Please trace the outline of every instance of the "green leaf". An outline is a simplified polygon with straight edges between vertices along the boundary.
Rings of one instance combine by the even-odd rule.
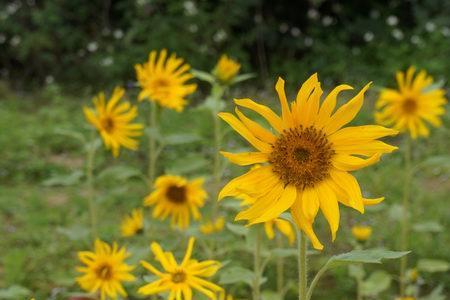
[[[391,275],[384,271],[374,271],[369,277],[369,278],[362,282],[362,286],[361,291],[364,296],[372,297],[376,297],[376,296],[389,288],[392,280]]]
[[[191,69],[191,74],[195,77],[203,81],[209,82],[209,83],[213,84],[215,81],[215,77],[211,74],[207,72],[202,71],[194,69]]]
[[[190,154],[179,158],[180,159],[173,160],[167,163],[166,174],[187,174],[201,169],[209,165],[210,161],[206,159],[202,156],[194,154]]]
[[[226,225],[227,229],[231,231],[233,233],[240,236],[245,236],[248,232],[248,228],[244,226],[236,224],[228,223],[226,223]]]
[[[83,176],[83,172],[79,170],[77,170],[67,175],[63,175],[59,174],[60,175],[55,175],[43,181],[42,184],[44,186],[71,186],[79,183],[81,180]]]
[[[281,299],[279,294],[278,293],[274,291],[264,290],[261,294],[261,299],[264,300],[284,300],[282,299]]]
[[[435,221],[425,221],[427,222],[417,223],[413,225],[413,230],[417,232],[428,232],[435,233],[442,232],[443,230],[443,226],[437,222]]]
[[[281,258],[292,257],[290,256],[296,257],[298,254],[298,250],[294,248],[276,248],[272,250],[269,250],[270,255],[277,258]]]
[[[248,80],[256,77],[256,74],[252,73],[247,73],[245,74],[237,75],[231,82],[231,84],[234,84]]]
[[[86,139],[83,134],[82,134],[79,132],[74,130],[62,129],[57,128],[54,131],[55,134],[60,135],[73,139],[78,140],[81,144],[85,144],[86,143]]]
[[[97,178],[100,180],[106,180],[125,181],[131,178],[141,176],[141,171],[138,169],[130,166],[122,165],[115,165],[117,166],[108,167],[98,174]]]
[[[225,104],[222,100],[215,97],[208,97],[203,103],[201,106],[202,107],[209,110],[215,114],[223,110],[224,110],[225,106]],[[214,117],[218,117],[215,115],[214,115]]]
[[[0,299],[9,299],[13,300],[20,299],[25,299],[25,298],[30,296],[31,295],[31,291],[24,287],[17,285],[13,285],[9,287],[4,289],[0,289]]]
[[[254,274],[251,270],[240,267],[235,266],[235,267],[226,268],[220,272],[220,276],[219,283],[222,284],[232,284],[241,282],[244,283],[249,284],[247,285],[252,286],[253,278]]]
[[[361,264],[352,264],[348,266],[349,274],[352,278],[360,279],[364,278],[365,274],[364,268],[363,268]]]
[[[439,272],[445,272],[449,270],[450,269],[450,265],[447,261],[435,259],[420,259],[417,264],[417,267],[419,271],[424,272],[428,272],[432,273]]]
[[[369,249],[367,250],[354,250],[350,252],[337,255],[331,257],[329,261],[331,265],[335,264],[334,265],[342,263],[382,263],[382,259],[396,259],[407,255],[411,251],[393,251],[381,249]]]
[[[70,239],[70,240],[75,241],[87,240],[89,236],[90,232],[89,228],[83,225],[77,224],[70,227],[60,227],[56,228],[56,232],[57,232],[65,236]]]
[[[435,90],[443,88],[445,84],[445,82],[442,78],[441,80],[437,81],[434,83],[426,87],[422,90],[423,93],[427,93]]]
[[[424,297],[420,298],[420,300],[445,300],[446,298],[446,297],[443,293],[443,287],[441,284],[434,289],[433,290],[431,293]]]
[[[176,134],[164,135],[162,139],[162,143],[168,145],[176,145],[192,143],[201,140],[201,138],[199,135],[188,133],[184,134]]]

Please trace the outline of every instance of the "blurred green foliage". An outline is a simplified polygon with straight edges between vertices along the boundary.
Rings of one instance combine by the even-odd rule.
[[[330,80],[346,79],[359,81],[376,80],[376,84],[387,82],[394,70],[413,64],[429,69],[435,75],[448,77],[450,73],[450,62],[447,57],[450,52],[450,2],[437,0],[419,1],[338,1],[322,0],[304,1],[234,0],[211,1],[203,0],[122,0],[100,1],[8,0],[0,2],[0,66],[1,78],[11,81],[18,87],[28,89],[41,84],[55,81],[75,91],[87,87],[98,89],[118,83],[131,82],[134,78],[133,64],[144,61],[150,49],[167,48],[179,54],[197,69],[212,69],[219,54],[225,52],[240,60],[244,66],[244,71],[258,71],[262,81],[287,72],[294,82],[315,70]]]

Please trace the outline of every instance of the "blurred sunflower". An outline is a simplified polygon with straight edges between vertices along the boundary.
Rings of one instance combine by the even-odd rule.
[[[357,241],[364,242],[368,240],[372,234],[372,227],[363,225],[356,225],[352,227],[351,230],[353,236]]]
[[[213,71],[213,73],[221,83],[226,84],[233,80],[238,73],[240,69],[241,65],[236,61],[227,56],[228,55],[223,54],[220,58],[218,62]]]
[[[210,220],[200,225],[199,229],[202,234],[208,235],[210,234],[219,232],[223,230],[225,223],[225,218],[223,217],[219,217],[214,220]]]
[[[92,99],[95,106],[95,110],[84,106],[83,109],[86,119],[99,131],[105,145],[107,149],[111,149],[114,157],[118,157],[120,148],[122,146],[131,150],[137,150],[138,146],[138,141],[133,138],[143,135],[142,134],[143,124],[131,123],[137,117],[137,107],[131,106],[129,102],[119,103],[125,92],[124,88],[116,87],[110,99],[106,102],[104,93],[102,92]]]
[[[204,279],[215,275],[218,270],[221,266],[220,262],[212,260],[201,261],[201,262],[191,258],[195,239],[190,237],[188,247],[182,262],[178,264],[174,257],[173,253],[169,252],[164,252],[158,243],[151,243],[151,249],[156,259],[161,265],[165,272],[162,272],[146,261],[141,261],[142,266],[159,278],[155,281],[147,284],[138,289],[138,293],[144,295],[151,295],[158,294],[163,292],[170,291],[168,299],[187,300],[192,300],[192,289],[196,290],[203,294],[209,299],[217,299],[216,294],[224,290],[217,285]]]
[[[288,239],[289,243],[289,244],[293,244],[296,238],[295,236],[295,232],[290,223],[286,220],[279,218],[275,218],[275,219],[267,221],[264,224],[265,231],[267,236],[270,240],[274,239],[275,235],[274,226]]]
[[[97,239],[95,242],[95,252],[85,251],[78,252],[78,256],[81,262],[85,264],[84,266],[77,267],[77,271],[85,274],[75,279],[77,281],[81,288],[91,293],[100,292],[101,299],[103,300],[107,298],[116,299],[120,295],[125,297],[127,294],[122,286],[122,282],[134,281],[135,277],[130,272],[134,267],[127,264],[123,261],[130,255],[123,246],[120,250],[115,242],[112,247],[106,243]]]
[[[136,63],[135,67],[137,79],[141,88],[138,98],[141,102],[144,98],[156,102],[160,105],[167,108],[176,110],[178,112],[182,111],[187,103],[185,97],[192,93],[196,90],[196,85],[185,83],[194,76],[189,73],[190,66],[184,62],[183,58],[178,58],[173,54],[167,58],[167,50],[163,49],[158,55],[157,51],[151,51],[147,62],[141,65]]]
[[[273,128],[273,133],[247,117],[236,107],[237,118],[229,113],[220,113],[219,116],[248,141],[258,151],[237,154],[226,152],[221,153],[232,162],[239,165],[266,164],[261,167],[251,170],[245,174],[230,181],[220,192],[219,200],[225,197],[246,194],[255,199],[251,206],[237,215],[236,220],[249,220],[250,224],[265,222],[276,218],[289,208],[297,225],[311,240],[315,249],[323,248],[314,231],[312,226],[319,208],[329,223],[333,241],[339,226],[339,202],[363,213],[365,205],[372,205],[380,202],[384,198],[368,199],[363,197],[357,180],[349,172],[371,165],[379,161],[382,154],[391,152],[397,148],[376,139],[397,134],[396,130],[374,125],[358,126],[342,128],[356,116],[362,106],[365,92],[370,84],[366,85],[356,96],[333,113],[336,105],[336,97],[341,91],[351,89],[349,85],[341,85],[332,90],[320,106],[322,90],[316,73],[302,85],[295,100],[290,107],[284,89],[284,80],[279,77],[276,86],[282,109],[282,117],[278,116],[268,107],[257,103],[249,99],[236,99],[235,103],[239,106],[250,109],[264,117]]]
[[[145,206],[155,206],[153,209],[153,217],[163,220],[167,218],[167,216],[171,215],[171,222],[172,226],[176,226],[181,229],[186,229],[190,223],[190,217],[192,216],[195,221],[201,218],[199,210],[204,204],[207,194],[203,187],[204,179],[200,178],[190,181],[185,178],[180,176],[165,175],[157,178],[155,182],[155,190],[145,198],[144,203]]]
[[[415,68],[411,66],[406,72],[397,72],[396,77],[399,88],[399,90],[390,89],[386,88],[382,90],[379,98],[376,103],[376,107],[379,111],[375,115],[376,121],[383,125],[390,126],[402,132],[409,131],[411,137],[415,139],[419,136],[425,137],[429,135],[429,130],[426,125],[427,122],[436,127],[440,127],[442,123],[439,117],[445,113],[444,105],[447,101],[445,97],[445,89],[433,88],[433,78],[426,73],[423,69],[415,76]]]
[[[143,232],[144,227],[143,216],[143,210],[141,209],[134,209],[131,213],[131,214],[124,217],[122,221],[121,228],[121,232],[123,237],[130,237]]]

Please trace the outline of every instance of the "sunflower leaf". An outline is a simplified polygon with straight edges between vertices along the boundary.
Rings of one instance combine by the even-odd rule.
[[[329,266],[334,266],[342,264],[353,263],[382,263],[382,259],[396,259],[407,255],[411,251],[393,251],[381,249],[369,249],[367,250],[355,250],[345,253],[337,255],[331,257],[329,261]]]
[[[435,259],[420,259],[418,262],[417,267],[419,271],[432,273],[439,272],[445,272],[449,270],[450,269],[450,265],[447,261]]]
[[[219,283],[222,284],[232,284],[236,283],[241,282],[245,283],[251,286],[253,282],[254,274],[251,270],[243,268],[243,267],[234,266],[234,267],[227,268],[221,271],[220,276]]]
[[[376,271],[372,273],[371,273],[369,277],[364,281],[363,281],[361,290],[364,296],[373,297],[375,297],[382,292],[386,290],[390,287],[392,279],[391,275],[384,271]]]
[[[215,77],[209,73],[202,71],[194,69],[191,69],[191,72],[193,76],[203,81],[209,82],[209,83],[213,84],[215,81]]]

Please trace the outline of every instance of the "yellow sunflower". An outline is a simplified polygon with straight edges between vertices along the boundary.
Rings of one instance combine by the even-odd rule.
[[[190,223],[190,217],[192,216],[195,221],[201,218],[199,210],[204,204],[207,194],[203,187],[204,179],[200,178],[190,181],[185,178],[180,176],[165,175],[157,178],[155,185],[155,190],[145,198],[144,203],[145,206],[154,206],[153,211],[153,217],[165,220],[170,214],[172,226],[176,226],[182,229],[186,229]]]
[[[163,292],[170,291],[168,300],[192,300],[193,289],[203,294],[209,299],[217,299],[216,294],[223,291],[221,287],[204,279],[214,276],[221,266],[220,262],[212,260],[208,260],[200,262],[191,258],[195,238],[189,238],[188,248],[182,261],[179,265],[174,257],[173,253],[163,251],[159,244],[155,242],[151,244],[151,249],[156,259],[161,265],[165,272],[162,272],[146,261],[141,261],[142,266],[158,277],[158,280],[147,284],[141,287],[137,292],[143,295],[151,295],[158,294]]]
[[[218,62],[213,71],[213,73],[217,78],[222,83],[226,84],[233,80],[238,73],[240,69],[241,65],[236,61],[228,57],[227,55],[223,54],[220,58]]]
[[[277,218],[280,214],[289,209],[297,225],[310,239],[317,250],[323,248],[314,231],[312,226],[319,208],[329,222],[333,241],[339,226],[339,209],[338,202],[364,213],[364,205],[372,205],[380,202],[384,198],[368,199],[363,197],[357,180],[350,172],[377,163],[382,154],[391,152],[397,148],[376,139],[397,134],[396,130],[374,125],[357,126],[342,128],[356,116],[363,104],[364,94],[370,84],[366,85],[357,95],[339,108],[333,114],[336,104],[336,97],[341,91],[351,89],[349,85],[341,85],[332,90],[320,105],[322,90],[316,73],[302,85],[295,100],[289,105],[284,88],[284,80],[279,78],[275,87],[281,103],[282,113],[280,117],[268,107],[257,103],[249,99],[235,99],[238,106],[250,109],[264,117],[275,131],[270,131],[247,117],[236,107],[237,118],[231,113],[220,113],[219,116],[252,145],[258,151],[234,154],[227,152],[221,153],[233,163],[240,165],[265,164],[261,167],[254,169],[230,181],[220,192],[219,200],[225,197],[246,194],[255,199],[251,206],[237,215],[236,220],[247,220],[252,224],[264,222]]]
[[[440,127],[442,123],[439,117],[445,113],[444,105],[447,101],[445,97],[445,90],[432,87],[433,82],[433,78],[426,73],[423,69],[415,76],[415,68],[411,66],[406,72],[397,72],[396,77],[399,88],[399,90],[390,89],[386,88],[382,90],[375,107],[379,110],[375,115],[376,121],[383,125],[390,126],[402,132],[408,131],[413,139],[421,136],[425,137],[429,135],[429,130],[426,125],[427,122],[436,127]]]
[[[99,131],[102,138],[107,149],[111,149],[114,157],[117,157],[121,146],[133,150],[137,150],[138,146],[138,142],[135,138],[142,135],[143,124],[130,123],[137,117],[137,107],[131,106],[129,102],[119,103],[125,92],[123,88],[117,86],[114,90],[112,95],[108,102],[106,102],[104,93],[102,92],[97,95],[93,100],[95,106],[95,110],[84,106],[83,109],[86,119]]]
[[[368,240],[372,234],[372,227],[363,225],[356,225],[351,228],[351,230],[352,234],[357,241],[364,242]]]
[[[275,219],[267,221],[264,224],[265,231],[268,238],[271,240],[275,238],[274,226],[288,239],[289,243],[289,244],[293,244],[295,240],[295,232],[292,227],[289,221],[283,219],[277,218],[275,218]]]
[[[223,230],[225,223],[225,218],[223,217],[218,217],[218,218],[214,220],[210,220],[200,225],[199,229],[201,233],[205,234],[206,235],[219,232]]]
[[[130,237],[143,232],[144,227],[143,216],[143,210],[141,209],[134,209],[131,213],[131,214],[124,217],[122,221],[121,228],[121,232],[123,237]]]
[[[167,50],[163,49],[158,55],[157,51],[151,51],[147,62],[141,65],[139,64],[135,65],[137,79],[141,88],[138,98],[140,101],[144,99],[157,102],[161,106],[181,112],[187,103],[185,97],[192,93],[196,90],[196,85],[185,83],[194,76],[189,73],[190,66],[184,62],[183,58],[178,58],[173,54],[167,58]]]
[[[101,299],[103,300],[107,298],[116,299],[118,295],[125,296],[127,295],[122,285],[122,282],[134,281],[135,277],[130,272],[134,267],[127,264],[123,261],[130,255],[123,246],[120,250],[115,242],[112,247],[106,243],[97,239],[95,242],[95,252],[85,251],[78,252],[78,256],[80,260],[85,266],[76,267],[78,272],[85,273],[76,279],[81,288],[91,293],[95,293],[100,292]]]

